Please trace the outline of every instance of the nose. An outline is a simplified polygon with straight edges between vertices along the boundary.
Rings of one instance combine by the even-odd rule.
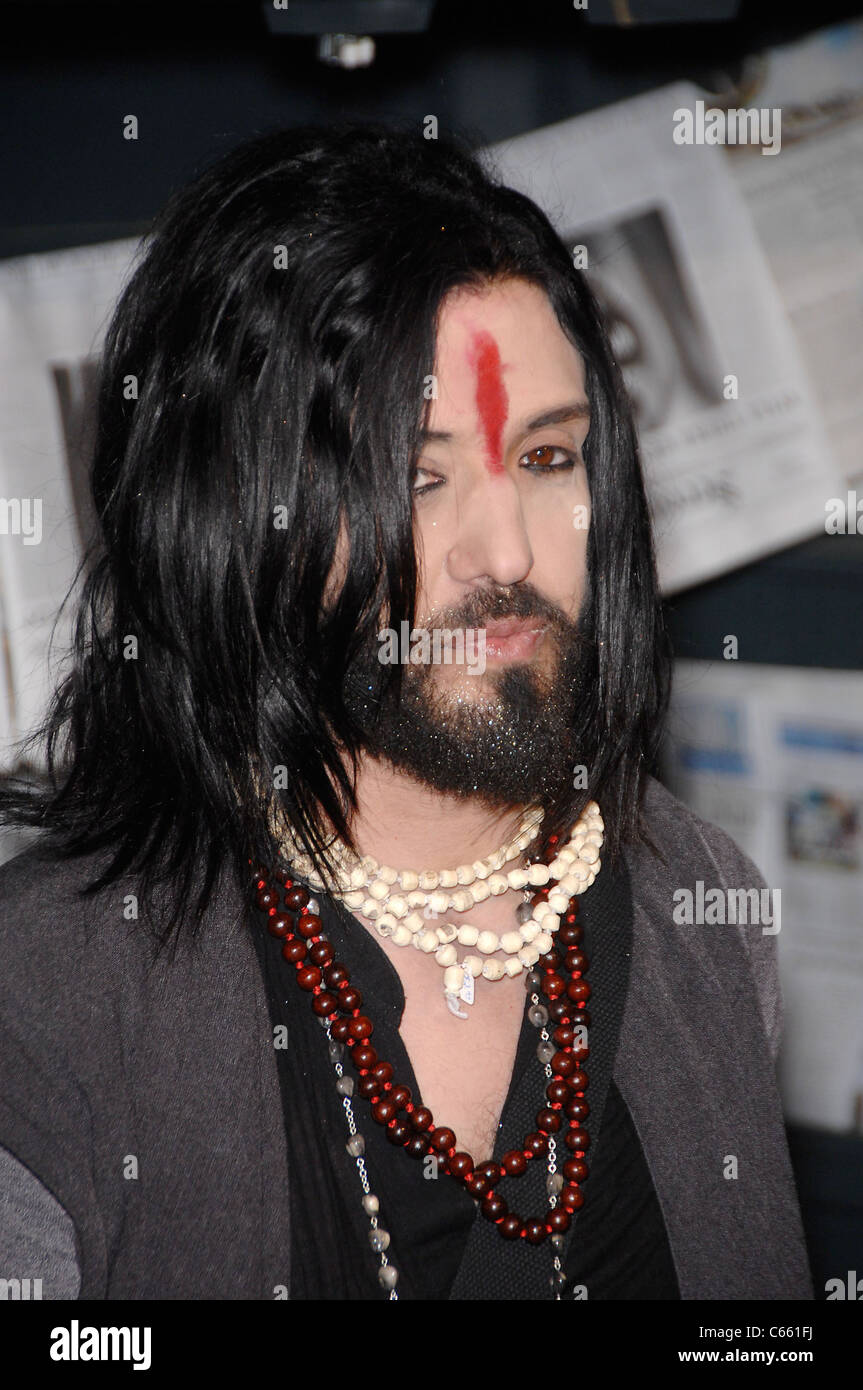
[[[464,583],[488,579],[503,587],[525,580],[533,566],[533,555],[525,521],[520,492],[515,480],[505,473],[496,475],[487,474],[460,497],[455,537],[447,558],[448,573],[453,580]]]

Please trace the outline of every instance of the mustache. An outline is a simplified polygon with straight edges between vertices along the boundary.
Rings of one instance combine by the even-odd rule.
[[[456,606],[437,610],[415,623],[416,628],[439,629],[482,628],[486,623],[510,618],[519,619],[539,619],[561,628],[571,628],[575,624],[561,609],[538,593],[532,586],[526,585],[511,590],[499,591],[478,591]]]

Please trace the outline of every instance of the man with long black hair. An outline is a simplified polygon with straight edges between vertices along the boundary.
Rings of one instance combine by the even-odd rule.
[[[46,1298],[536,1299],[811,1298],[774,1070],[781,1023],[774,936],[755,922],[684,926],[674,913],[680,891],[747,894],[764,886],[757,870],[724,833],[694,816],[651,776],[669,694],[669,655],[631,411],[592,294],[545,216],[456,141],[372,126],[280,131],[242,145],[173,197],[155,223],[111,320],[102,362],[91,488],[102,535],[87,562],[71,664],[45,723],[51,782],[5,795],[6,822],[40,826],[37,842],[2,869],[0,1244],[4,1265],[43,1279]]]

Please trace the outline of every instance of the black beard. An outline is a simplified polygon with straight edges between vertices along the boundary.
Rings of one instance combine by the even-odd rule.
[[[442,692],[434,681],[434,664],[402,665],[401,700],[386,683],[387,669],[378,659],[379,643],[376,636],[350,664],[343,685],[344,704],[361,733],[366,752],[387,761],[436,791],[477,799],[495,809],[540,804],[547,808],[571,792],[577,754],[575,728],[579,704],[585,692],[590,650],[573,622],[526,584],[508,593],[481,592],[458,608],[438,613],[421,627],[453,630],[484,627],[487,622],[507,617],[540,619],[547,627],[545,640],[554,644],[555,656],[551,670],[538,669],[531,663],[516,662],[466,679],[484,680],[490,688],[486,696],[466,699],[454,692]]]

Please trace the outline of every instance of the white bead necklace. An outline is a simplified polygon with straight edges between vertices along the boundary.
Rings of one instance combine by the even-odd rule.
[[[329,891],[349,908],[372,921],[378,933],[398,946],[411,945],[433,955],[444,971],[444,992],[449,1009],[459,1018],[467,1018],[457,1003],[473,1003],[475,977],[491,980],[517,976],[548,952],[570,897],[587,891],[601,868],[600,852],[604,838],[604,825],[598,804],[591,800],[550,864],[536,863],[501,873],[503,865],[520,856],[537,835],[544,812],[533,807],[524,818],[515,838],[488,858],[450,870],[397,871],[366,856],[358,858],[337,838],[330,845],[336,864],[336,885],[328,888],[309,857],[301,852],[292,835],[285,837],[286,853],[297,873],[318,890]],[[431,926],[429,921],[449,912],[465,913],[476,903],[516,888],[524,890],[525,901],[517,910],[518,927],[501,935],[468,923]],[[528,901],[530,888],[540,888],[552,883],[548,896],[531,907]],[[480,953],[459,956],[458,945]],[[507,959],[494,958],[501,949]]]

